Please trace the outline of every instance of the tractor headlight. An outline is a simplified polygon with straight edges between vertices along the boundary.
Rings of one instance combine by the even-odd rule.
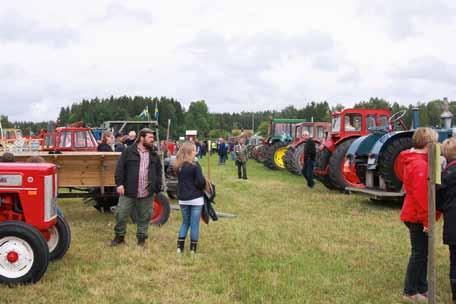
[[[54,191],[53,187],[54,177],[53,175],[49,175],[44,177],[44,185],[45,183],[44,192],[44,221],[47,222],[49,221],[56,216],[56,198],[54,195]]]

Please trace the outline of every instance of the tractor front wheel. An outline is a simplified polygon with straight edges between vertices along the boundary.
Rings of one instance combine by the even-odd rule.
[[[71,240],[71,232],[70,227],[68,223],[64,217],[57,216],[57,221],[56,225],[49,229],[49,239],[47,242],[49,249],[50,256],[50,260],[54,260],[62,258],[66,253],[70,246]]]
[[[30,225],[23,222],[13,221],[0,222],[0,283],[11,285],[33,283],[38,281],[45,274],[49,261],[49,250],[46,241],[41,233],[37,229]]]

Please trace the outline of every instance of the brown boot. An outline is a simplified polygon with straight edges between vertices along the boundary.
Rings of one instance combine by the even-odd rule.
[[[114,239],[111,242],[110,246],[113,247],[120,245],[125,243],[124,236],[116,235]]]

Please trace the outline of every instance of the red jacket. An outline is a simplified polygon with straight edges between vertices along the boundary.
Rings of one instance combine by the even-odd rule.
[[[404,188],[406,195],[403,204],[400,217],[401,221],[415,223],[422,223],[424,227],[428,228],[428,156],[427,152],[420,152],[412,149],[401,152],[397,160],[396,168],[398,176],[402,179]],[[440,213],[437,211],[436,219],[440,218]]]

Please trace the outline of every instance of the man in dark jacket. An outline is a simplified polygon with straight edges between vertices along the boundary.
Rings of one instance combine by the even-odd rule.
[[[303,131],[303,136],[306,140],[304,148],[304,164],[302,170],[302,174],[306,180],[307,182],[308,187],[313,188],[315,183],[313,179],[313,173],[316,154],[316,148],[315,143],[307,131]]]
[[[153,149],[154,135],[152,130],[145,128],[140,131],[136,143],[126,148],[118,161],[116,169],[115,180],[119,197],[119,201],[116,212],[115,236],[110,245],[115,246],[124,243],[124,237],[126,233],[126,222],[133,208],[136,208],[137,214],[137,234],[138,246],[144,246],[148,235],[148,231],[152,210],[153,194],[161,191],[162,187],[162,168],[159,156]]]

